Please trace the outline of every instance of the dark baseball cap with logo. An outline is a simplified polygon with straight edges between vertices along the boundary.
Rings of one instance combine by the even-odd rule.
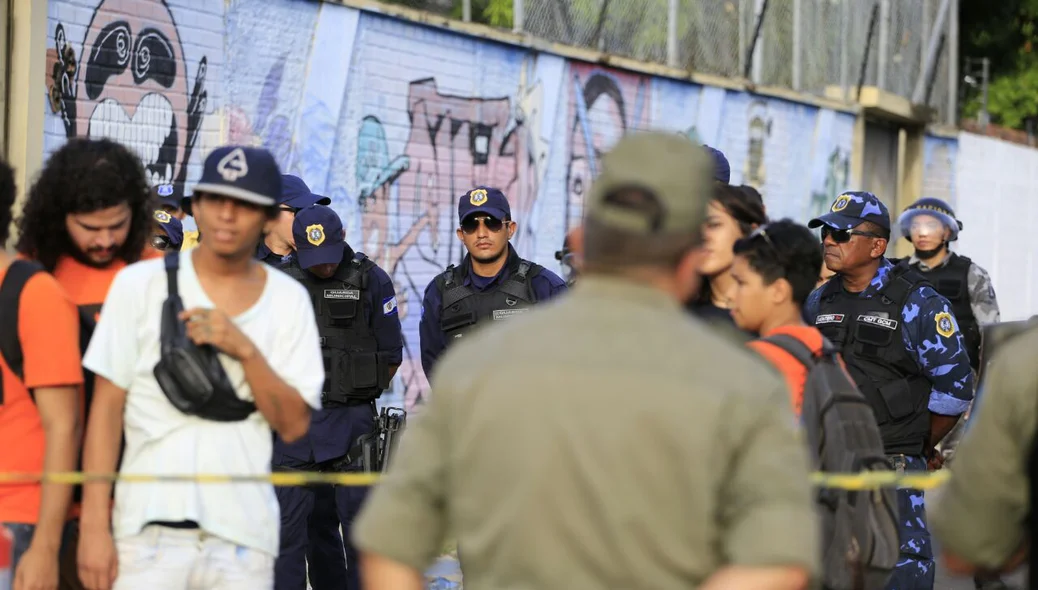
[[[816,228],[824,225],[837,230],[850,230],[867,221],[873,223],[889,232],[891,225],[889,212],[886,206],[872,193],[863,191],[849,191],[841,194],[834,200],[828,213],[808,221],[808,228]]]
[[[153,213],[153,218],[161,229],[165,232],[170,244],[169,249],[174,250],[179,250],[183,243],[183,226],[181,221],[164,210],[159,209]]]
[[[707,149],[678,134],[658,132],[635,132],[622,137],[602,159],[601,172],[593,183],[585,204],[586,217],[603,224],[630,232],[647,235],[699,232],[706,215],[707,205],[713,197],[715,160]],[[619,194],[628,189],[643,192],[651,196],[651,202],[628,203]]]
[[[459,223],[474,213],[483,213],[499,220],[511,219],[509,204],[503,192],[496,188],[484,186],[477,186],[459,197],[458,209]]]
[[[278,203],[282,193],[282,176],[276,160],[270,152],[262,148],[230,145],[214,149],[205,159],[202,176],[193,189],[194,193],[204,193],[219,195],[264,207],[273,207]],[[181,201],[183,209],[190,214],[190,199],[185,199]]]
[[[345,243],[341,219],[336,212],[327,206],[315,204],[297,211],[292,227],[294,240],[296,245],[296,256],[300,267],[306,269],[323,264],[338,264],[343,260]]]
[[[306,183],[299,177],[292,175],[282,175],[282,190],[278,204],[296,209],[302,209],[315,204],[325,205],[326,206],[331,204],[331,198],[320,196],[313,193]]]
[[[169,183],[164,184],[159,184],[152,187],[152,193],[158,200],[161,205],[171,207],[177,209],[181,208],[181,204],[180,200],[177,196],[174,185]]]

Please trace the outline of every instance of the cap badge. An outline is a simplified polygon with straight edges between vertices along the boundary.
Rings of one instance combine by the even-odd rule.
[[[172,196],[174,192],[174,188],[172,184],[163,184],[156,187],[157,194],[161,197],[167,197]]]
[[[153,216],[155,220],[161,223],[165,224],[170,222],[171,217],[166,211],[162,210],[156,210]]]
[[[487,202],[488,196],[486,190],[482,189],[476,189],[469,192],[471,206],[479,206]]]
[[[840,195],[834,202],[831,208],[831,212],[838,212],[844,210],[850,203],[852,199],[852,195],[848,195]]]
[[[248,168],[246,155],[241,148],[236,148],[218,162],[217,166],[217,170],[226,182],[234,182],[248,174]]]
[[[325,234],[323,225],[319,224],[315,224],[307,227],[306,232],[307,241],[314,246],[319,246],[325,241]]]

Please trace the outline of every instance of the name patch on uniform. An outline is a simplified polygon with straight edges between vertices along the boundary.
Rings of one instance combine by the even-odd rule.
[[[360,290],[348,290],[326,289],[324,292],[324,299],[349,300],[360,300]]]
[[[385,316],[389,316],[397,313],[397,301],[395,296],[387,298],[383,300],[383,312]]]
[[[530,310],[527,308],[520,308],[518,309],[494,310],[492,314],[492,320],[496,321],[506,319],[525,313]]]
[[[823,314],[816,317],[816,325],[827,324],[835,324],[842,323],[845,318],[845,314]]]
[[[888,329],[893,330],[897,328],[898,324],[897,320],[869,315],[860,315],[856,318],[858,322],[879,326]]]

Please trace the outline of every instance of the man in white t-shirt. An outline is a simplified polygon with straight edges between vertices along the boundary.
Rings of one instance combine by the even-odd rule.
[[[305,288],[287,275],[253,259],[257,245],[275,217],[282,176],[272,156],[263,149],[231,146],[215,149],[206,160],[202,177],[188,205],[206,239],[196,248],[179,254],[177,281],[188,337],[197,344],[209,344],[220,351],[219,360],[239,399],[254,402],[256,410],[240,421],[213,421],[178,411],[160,387],[153,372],[160,359],[161,311],[168,293],[166,265],[162,259],[140,262],[123,269],[113,281],[83,364],[98,376],[84,446],[84,471],[109,473],[117,468],[121,435],[126,435],[121,473],[266,475],[271,471],[272,429],[284,440],[297,440],[308,431],[311,409],[319,409],[324,372],[313,308]],[[183,590],[191,589],[254,590],[273,588],[273,567],[279,544],[279,509],[273,486],[265,483],[119,483],[111,508],[111,483],[85,484],[79,548],[79,575],[87,590]]]

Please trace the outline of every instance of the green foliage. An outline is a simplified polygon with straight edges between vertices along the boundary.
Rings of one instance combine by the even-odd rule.
[[[509,29],[513,28],[513,0],[471,0],[472,22],[489,25],[500,28]],[[452,9],[450,13],[451,18],[461,20],[463,16],[463,0],[454,0]]]
[[[988,101],[988,109],[993,122],[1012,128],[1022,128],[1027,118],[1038,116],[1038,0],[962,0],[960,16],[960,30],[963,34],[960,51],[961,57],[978,59],[986,56],[990,61]],[[965,87],[964,117],[975,117],[979,111],[981,98],[979,88]],[[979,71],[974,68],[973,75],[979,80]]]

